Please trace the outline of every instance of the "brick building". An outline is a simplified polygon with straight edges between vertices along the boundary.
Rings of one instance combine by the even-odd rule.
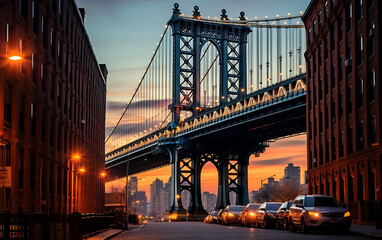
[[[380,111],[382,102],[380,77],[381,51],[380,45],[381,37],[380,28],[382,13],[381,1],[373,0],[312,0],[303,17],[307,35],[307,50],[305,54],[307,65],[307,126],[308,168],[309,193],[316,193],[332,195],[342,203],[346,204],[354,221],[358,223],[374,223],[381,214],[378,206],[381,202],[381,171],[382,165],[381,124],[382,120]]]
[[[70,213],[75,211],[84,212],[102,212],[104,208],[104,180],[101,174],[104,170],[104,145],[106,82],[107,71],[106,66],[98,64],[83,22],[86,12],[78,7],[74,1],[52,0],[0,0],[0,133],[2,164],[11,168],[12,186],[5,191],[5,203],[3,199],[3,191],[0,191],[0,202],[1,212],[7,209],[13,212],[25,212]],[[12,61],[8,58],[13,55],[19,55],[23,58],[19,61]]]

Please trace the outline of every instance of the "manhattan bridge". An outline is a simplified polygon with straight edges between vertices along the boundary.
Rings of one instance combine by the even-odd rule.
[[[196,5],[191,17],[183,16],[178,4],[174,4],[172,16],[168,22],[144,73],[118,121],[105,140],[106,156],[106,168],[110,175],[121,177],[165,166],[171,164],[171,191],[169,213],[185,214],[186,210],[182,206],[181,191],[190,191],[190,202],[188,210],[190,217],[198,218],[206,213],[202,206],[201,191],[201,170],[208,161],[215,165],[218,172],[218,190],[216,208],[220,209],[230,204],[229,193],[233,191],[236,195],[236,204],[243,205],[248,203],[248,171],[249,157],[253,154],[257,156],[265,151],[270,142],[306,132],[306,102],[305,63],[303,55],[306,49],[304,26],[301,21],[301,16],[293,16],[289,14],[285,17],[250,19],[241,11],[237,20],[229,17],[227,11],[223,9],[220,18],[204,18]]]

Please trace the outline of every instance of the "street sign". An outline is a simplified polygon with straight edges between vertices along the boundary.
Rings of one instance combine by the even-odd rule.
[[[2,167],[4,168],[0,169],[0,186],[5,187],[11,187],[11,167]]]

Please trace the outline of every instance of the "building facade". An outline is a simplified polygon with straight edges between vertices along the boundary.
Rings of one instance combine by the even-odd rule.
[[[307,50],[305,54],[307,65],[307,115],[308,193],[325,194],[334,196],[349,209],[354,222],[361,223],[374,223],[381,215],[380,211],[381,197],[381,165],[382,157],[381,134],[381,85],[380,66],[381,50],[380,45],[381,1],[373,0],[312,0],[303,17],[307,35]]]
[[[150,186],[150,201],[151,205],[150,214],[154,219],[155,221],[159,221],[163,217],[165,209],[164,210],[163,197],[163,181],[157,178]]]
[[[102,212],[104,208],[104,180],[101,174],[104,170],[104,142],[106,87],[107,70],[105,64],[99,66],[84,25],[85,10],[78,8],[74,0],[23,0],[19,1],[0,0],[0,127],[2,166],[11,167],[11,186],[6,188],[5,197],[2,190],[0,194],[2,212],[8,210],[13,213],[22,212],[70,213],[75,211],[82,212]],[[9,56],[18,55],[23,58],[18,61],[10,61]]]
[[[300,167],[298,166],[294,166],[293,163],[289,163],[287,167],[285,167],[284,171],[284,175],[282,179],[280,181],[281,184],[291,184],[297,186],[299,186],[301,183],[300,171]]]

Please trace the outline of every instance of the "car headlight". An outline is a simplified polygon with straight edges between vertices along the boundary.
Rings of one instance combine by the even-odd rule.
[[[317,212],[313,212],[309,211],[308,214],[310,216],[318,217],[322,215],[321,214]]]
[[[346,212],[344,215],[344,217],[350,217],[350,212]]]
[[[252,212],[250,212],[250,216],[255,216],[256,214]]]
[[[228,213],[228,216],[233,217],[234,217],[234,214],[232,213]]]

